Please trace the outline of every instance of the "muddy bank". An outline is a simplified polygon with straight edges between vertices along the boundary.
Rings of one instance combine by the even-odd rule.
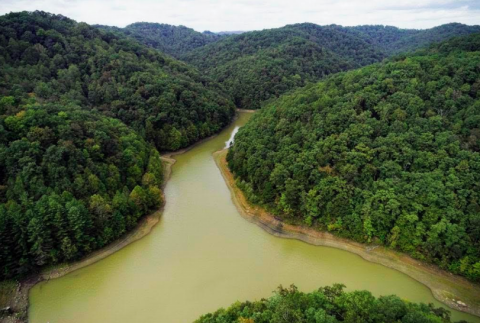
[[[241,190],[235,184],[235,180],[226,163],[227,149],[214,153],[214,159],[222,174],[231,193],[233,201],[241,215],[249,221],[256,224],[268,232],[278,237],[296,239],[300,240],[313,245],[337,248],[357,254],[364,259],[399,271],[409,276],[428,287],[437,300],[456,310],[480,316],[480,285],[475,284],[463,278],[444,271],[434,266],[423,263],[408,256],[396,252],[381,246],[370,246],[337,237],[327,232],[320,232],[307,227],[292,225],[280,221],[260,207],[250,205]]]
[[[128,245],[142,238],[151,232],[153,228],[159,221],[163,212],[163,207],[153,213],[142,218],[134,229],[121,238],[113,242],[107,246],[92,253],[81,260],[71,263],[58,265],[52,268],[47,268],[39,274],[32,275],[25,279],[19,282],[4,282],[8,286],[2,292],[10,294],[9,299],[3,300],[2,307],[10,307],[13,313],[6,317],[0,318],[0,323],[19,323],[28,321],[28,298],[30,289],[38,283],[43,281],[61,277],[74,271],[85,267],[95,263],[109,256]],[[172,153],[161,157],[164,168],[164,182],[162,186],[163,191],[170,177],[175,160],[171,156],[178,153]]]

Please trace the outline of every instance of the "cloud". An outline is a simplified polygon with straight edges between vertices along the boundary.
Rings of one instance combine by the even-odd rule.
[[[290,23],[310,22],[322,25],[333,23],[343,25],[375,24],[392,25],[405,28],[428,28],[450,22],[459,22],[467,24],[480,24],[480,1],[476,0],[344,0],[236,0],[113,0],[0,0],[0,14],[25,10],[41,10],[64,15],[73,19],[93,24],[113,25],[122,27],[131,23],[141,21],[156,22],[188,26],[200,31],[207,30],[215,31],[232,30],[252,30],[279,27]]]

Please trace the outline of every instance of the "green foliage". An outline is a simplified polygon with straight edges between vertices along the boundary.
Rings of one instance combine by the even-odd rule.
[[[369,291],[362,291],[344,292],[344,285],[336,284],[331,287],[323,287],[311,293],[302,293],[293,285],[289,288],[279,287],[272,297],[253,302],[247,301],[242,303],[238,302],[226,309],[219,309],[218,311],[201,316],[195,323],[293,323],[297,322],[308,323],[333,323],[340,322],[363,323],[404,322],[446,323],[451,322],[449,312],[442,308],[435,308],[432,304],[426,305],[422,303],[418,304],[405,301],[396,296],[382,296],[376,299]]]
[[[282,28],[245,33],[229,37],[187,53],[182,59],[198,67],[214,79],[223,84],[232,97],[237,107],[242,108],[255,109],[260,108],[263,102],[269,99],[277,97],[288,90],[302,86],[308,82],[315,81],[324,76],[340,71],[350,69],[375,62],[385,57],[369,44],[357,37],[351,36],[340,28],[330,26],[322,27],[310,24],[287,26]]]
[[[389,54],[395,54],[413,51],[423,47],[427,47],[429,44],[441,42],[453,37],[463,36],[480,32],[480,26],[469,26],[458,23],[451,23],[425,30],[401,29],[389,26],[362,26],[350,27],[353,31],[358,32],[360,36],[373,43],[384,51]]]
[[[0,103],[0,114],[8,110],[11,103],[5,97],[11,96],[24,102],[34,95],[41,102],[59,102],[64,105],[75,104],[91,110],[97,110],[108,116],[120,119],[162,150],[171,150],[185,147],[217,132],[230,122],[234,114],[234,106],[217,84],[202,76],[194,69],[185,64],[129,39],[63,17],[42,12],[23,12],[9,14],[0,17],[0,96],[4,97]]]
[[[239,108],[257,109],[263,106],[267,100],[276,98],[292,89],[300,87],[336,72],[353,69],[380,61],[393,54],[426,46],[433,42],[444,40],[452,36],[468,34],[480,31],[480,26],[467,26],[459,24],[450,24],[423,31],[398,29],[394,27],[374,26],[344,27],[335,25],[321,26],[309,23],[303,23],[274,29],[250,32],[228,37],[195,49],[178,57],[192,64],[223,85]]]
[[[123,34],[134,38],[141,43],[149,46],[174,57],[178,58],[194,49],[201,47],[225,37],[221,35],[209,32],[200,33],[190,28],[183,26],[174,26],[166,24],[139,22],[127,26],[123,28],[104,26],[95,26],[103,29]]]
[[[361,242],[376,242],[407,253],[414,257],[434,263],[445,269],[478,281],[480,277],[478,267],[480,254],[480,34],[461,39],[456,39],[410,56],[404,56],[379,64],[332,76],[322,82],[283,96],[260,111],[237,134],[235,144],[227,156],[229,165],[251,200],[262,204],[272,211],[296,222],[303,222],[316,228]]]
[[[16,108],[19,112],[12,116],[0,116],[0,278],[18,277],[34,271],[39,267],[77,259],[107,244],[134,227],[141,216],[160,206],[163,202],[159,187],[163,180],[161,160],[157,151],[146,144],[144,140],[118,120],[105,117],[100,114],[78,108],[51,104],[33,104]]]

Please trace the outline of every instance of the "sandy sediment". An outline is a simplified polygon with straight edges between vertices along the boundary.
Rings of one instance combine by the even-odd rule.
[[[235,180],[227,165],[226,155],[229,150],[225,149],[214,153],[214,159],[222,174],[231,193],[233,201],[241,215],[249,221],[256,224],[271,234],[284,238],[297,239],[313,245],[337,248],[354,253],[369,261],[397,270],[409,276],[428,287],[432,292],[435,298],[453,309],[480,316],[480,285],[473,283],[462,277],[452,274],[433,266],[414,259],[406,255],[381,246],[372,246],[359,243],[337,237],[327,232],[323,232],[307,227],[288,224],[278,220],[262,208],[249,203],[243,193],[235,184]]]

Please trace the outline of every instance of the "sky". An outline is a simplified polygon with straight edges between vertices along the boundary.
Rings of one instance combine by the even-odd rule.
[[[366,24],[390,25],[405,28],[425,29],[451,22],[458,22],[471,25],[480,23],[480,0],[309,0],[112,0],[0,0],[0,14],[25,10],[29,11],[40,10],[63,15],[73,19],[91,24],[100,24],[122,27],[135,22],[154,22],[187,26],[199,31],[209,30],[214,32],[225,31],[246,31],[280,27],[287,24],[309,22],[321,25],[336,24],[347,26]]]

